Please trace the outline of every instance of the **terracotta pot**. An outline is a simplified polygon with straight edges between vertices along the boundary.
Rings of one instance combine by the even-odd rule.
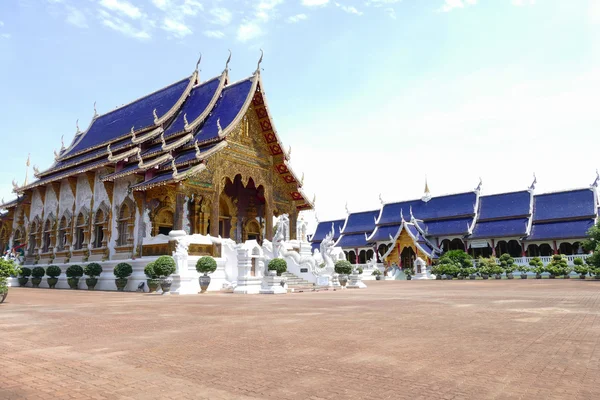
[[[58,281],[58,278],[54,277],[55,278],[50,277],[46,279],[49,286],[50,289],[56,288],[55,287]]]
[[[97,285],[98,279],[99,278],[93,277],[89,278],[85,278],[87,279],[85,280],[88,290],[94,290],[95,286]]]
[[[199,277],[199,282],[201,290],[201,293],[205,293],[210,284],[212,278],[205,273],[204,275]]]
[[[79,279],[80,278],[69,278],[67,279],[68,281],[69,287],[72,289],[78,289]]]

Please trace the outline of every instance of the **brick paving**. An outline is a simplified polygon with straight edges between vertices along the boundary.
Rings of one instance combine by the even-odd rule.
[[[250,296],[214,293],[200,296],[160,296],[137,293],[97,292],[19,288],[11,289],[6,302],[0,306],[0,399],[425,399],[600,399],[600,281],[548,281],[405,281],[367,282],[369,289],[289,294],[278,296],[260,295]]]

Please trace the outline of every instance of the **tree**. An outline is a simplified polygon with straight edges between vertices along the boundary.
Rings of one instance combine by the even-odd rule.
[[[600,270],[600,220],[596,225],[589,229],[587,233],[588,237],[582,244],[584,250],[593,252],[593,254],[586,259],[586,263],[594,270]]]
[[[461,268],[468,268],[473,266],[473,260],[471,256],[462,250],[450,250],[445,253],[440,257],[439,262],[443,264],[445,260],[449,260],[456,265]]]

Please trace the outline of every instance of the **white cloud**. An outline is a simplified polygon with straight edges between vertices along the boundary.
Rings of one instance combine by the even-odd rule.
[[[393,19],[396,19],[396,14],[394,9],[390,7],[385,9],[386,13]]]
[[[339,3],[335,3],[336,6],[340,8],[344,11],[351,14],[360,15],[358,16],[363,15],[363,12],[362,12],[358,10],[353,6],[346,6]]]
[[[310,7],[318,6],[322,6],[326,5],[329,1],[330,0],[302,0],[302,5]]]
[[[11,38],[11,34],[5,33],[1,34],[0,33],[0,37],[1,37],[5,39],[9,39]]]
[[[286,21],[289,23],[295,23],[299,22],[308,18],[306,14],[299,14],[292,16],[288,17]]]
[[[115,12],[126,16],[133,19],[139,19],[144,15],[139,8],[128,2],[123,0],[100,0],[100,5],[110,10]]]
[[[152,3],[158,8],[164,11],[167,11],[171,5],[170,0],[152,0]]]
[[[212,38],[216,38],[219,39],[224,37],[225,35],[222,31],[216,30],[208,30],[203,32],[205,36]]]
[[[220,25],[227,25],[231,22],[232,18],[232,14],[228,9],[224,8],[217,7],[210,10],[209,13],[216,19],[211,20],[212,23]]]
[[[520,6],[533,5],[535,4],[535,0],[511,0],[511,3],[516,6]]]
[[[240,25],[238,29],[237,35],[237,39],[242,42],[245,42],[250,40],[262,36],[263,32],[262,28],[256,22],[248,21]]]
[[[366,7],[367,6],[382,7],[386,5],[390,5],[399,3],[402,0],[369,0],[365,2]]]
[[[67,16],[66,21],[70,24],[79,28],[88,28],[87,19],[83,12],[73,7],[69,6],[67,8]]]
[[[4,22],[2,21],[0,21],[0,27],[4,26]]]
[[[466,6],[476,5],[477,4],[477,0],[445,0],[444,4],[438,9],[438,11],[443,12],[449,12],[456,8],[463,8]]]
[[[170,33],[174,36],[178,38],[182,38],[189,35],[193,33],[191,29],[181,21],[167,17],[163,20],[162,29]]]
[[[185,0],[182,6],[181,7],[181,12],[186,15],[191,16],[195,16],[201,11],[204,9],[202,4],[200,2],[193,0]]]
[[[103,10],[99,10],[99,17],[103,25],[107,27],[123,34],[126,36],[142,40],[146,40],[151,38],[151,36],[147,29],[139,29],[131,25],[130,23]],[[153,22],[147,21],[148,25],[153,25]]]

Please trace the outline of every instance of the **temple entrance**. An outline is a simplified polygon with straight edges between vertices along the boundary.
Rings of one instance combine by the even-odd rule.
[[[247,184],[243,184],[241,175],[236,175],[233,181],[228,178],[219,199],[219,235],[224,238],[230,238],[238,242],[249,240],[256,240],[259,244],[262,243],[265,209],[265,198],[263,185],[256,187],[253,179],[249,178]]]
[[[412,247],[406,247],[402,250],[401,255],[401,264],[402,268],[413,268],[414,266],[414,260],[416,259],[416,255]]]

